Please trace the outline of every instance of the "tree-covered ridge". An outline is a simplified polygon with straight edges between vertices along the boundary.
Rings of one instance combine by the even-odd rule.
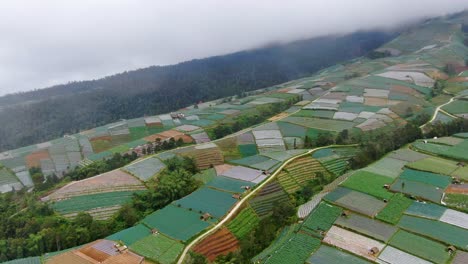
[[[256,89],[266,87],[310,74],[339,62],[363,55],[394,37],[394,34],[379,32],[363,32],[339,37],[335,36],[317,38],[231,54],[186,62],[171,66],[156,66],[120,74],[93,81],[76,82],[36,91],[0,97],[0,138],[0,150],[11,149],[56,138],[68,133],[75,133],[81,130],[98,126],[118,120],[173,111],[199,102],[229,96]]]

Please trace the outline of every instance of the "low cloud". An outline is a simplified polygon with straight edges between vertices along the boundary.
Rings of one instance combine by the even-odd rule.
[[[120,72],[155,65],[163,65],[253,48],[274,42],[282,42],[329,34],[346,33],[362,29],[387,28],[403,23],[429,16],[436,16],[459,11],[468,7],[467,1],[413,0],[363,0],[265,1],[261,0],[251,1],[238,0],[234,1],[142,1],[137,0],[63,1],[56,0],[28,1],[17,0],[0,3],[0,95],[15,92],[41,88],[74,80],[93,79]]]

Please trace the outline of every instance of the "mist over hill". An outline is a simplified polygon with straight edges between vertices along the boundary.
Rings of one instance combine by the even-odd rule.
[[[74,82],[34,91],[7,95],[0,98],[0,122],[4,125],[0,126],[0,150],[6,150],[56,138],[68,133],[74,133],[84,129],[97,126],[124,118],[130,118],[173,111],[200,101],[204,101],[233,95],[269,86],[305,76],[337,63],[364,55],[395,37],[395,32],[372,31],[359,32],[342,36],[327,36],[298,41],[286,44],[280,44],[226,55],[194,60],[168,66],[155,66],[105,77],[97,80]]]

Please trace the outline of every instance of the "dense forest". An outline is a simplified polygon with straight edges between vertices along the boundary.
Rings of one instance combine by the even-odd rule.
[[[84,129],[98,126],[124,118],[131,118],[168,112],[202,101],[239,94],[243,92],[269,86],[308,75],[339,62],[366,54],[396,36],[396,33],[376,32],[360,32],[348,35],[321,37],[230,54],[185,62],[169,66],[155,66],[130,72],[126,72],[96,80],[75,82],[30,92],[8,95],[0,98],[0,151],[11,149],[56,138],[68,133],[74,133]]]

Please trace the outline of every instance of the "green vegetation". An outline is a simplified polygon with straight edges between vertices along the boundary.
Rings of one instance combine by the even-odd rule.
[[[336,263],[357,264],[367,264],[371,263],[361,258],[330,246],[322,245],[305,263],[312,264],[325,264]]]
[[[342,186],[365,193],[367,193],[376,197],[384,199],[390,199],[393,195],[392,193],[387,191],[384,187],[385,184],[391,184],[393,180],[392,178],[388,177],[361,170],[354,173],[343,183],[340,185]]]
[[[429,237],[447,244],[453,245],[461,249],[466,249],[466,245],[468,244],[468,230],[455,226],[441,222],[437,221],[404,215],[399,222],[398,225],[401,228],[410,231],[410,232],[420,234],[424,236]]]
[[[97,208],[104,207],[108,207],[112,206],[121,205],[127,202],[131,201],[134,191],[119,191],[117,192],[110,192],[102,193],[87,195],[77,196],[64,200],[57,201],[52,204],[52,208],[61,214],[66,214],[74,212],[86,211]]]
[[[246,207],[231,221],[229,222],[227,226],[230,231],[239,239],[241,239],[247,235],[257,226],[259,222],[259,218],[258,217],[255,213],[250,207]]]
[[[117,241],[121,241],[127,246],[132,244],[138,241],[151,234],[151,230],[143,224],[139,224],[132,227],[123,230],[113,234],[107,237],[106,239]]]
[[[238,148],[240,153],[243,158],[256,155],[258,152],[257,153],[257,148],[256,144],[246,144],[242,145],[238,145]]]
[[[150,235],[132,244],[129,248],[135,252],[149,259],[157,262],[163,264],[170,264],[174,262],[183,249],[184,245],[180,243],[161,234],[156,235]]]
[[[445,207],[431,203],[420,202],[414,201],[411,205],[405,212],[405,214],[427,218],[436,220],[440,219],[440,218],[446,210],[446,207]]]
[[[299,264],[304,262],[311,253],[319,248],[321,244],[320,239],[315,238],[305,234],[298,233],[289,240],[270,257],[263,263],[270,264],[295,263]]]
[[[413,162],[406,165],[407,167],[418,170],[422,171],[426,171],[448,175],[451,175],[458,167],[456,166],[457,162],[445,159],[434,157],[430,157],[425,159],[424,159]]]
[[[313,233],[321,237],[320,232],[330,229],[333,224],[338,217],[341,213],[342,209],[324,202],[322,202],[315,208],[304,222],[301,228]]]
[[[450,257],[450,253],[447,252],[445,245],[411,233],[401,230],[399,230],[392,238],[389,242],[389,246],[390,245],[414,255],[433,262],[442,264],[447,262]]]
[[[447,176],[442,175],[433,173],[420,171],[409,169],[405,169],[399,178],[403,180],[405,180],[419,182],[435,186],[444,189],[451,183],[451,178]]]
[[[465,194],[454,194],[448,193],[450,194],[446,194],[444,198],[444,202],[449,206],[465,212],[468,213],[468,200]]]
[[[378,219],[396,225],[400,219],[407,208],[411,206],[413,202],[412,201],[401,194],[395,194],[389,201],[382,211],[379,212],[376,217]]]

